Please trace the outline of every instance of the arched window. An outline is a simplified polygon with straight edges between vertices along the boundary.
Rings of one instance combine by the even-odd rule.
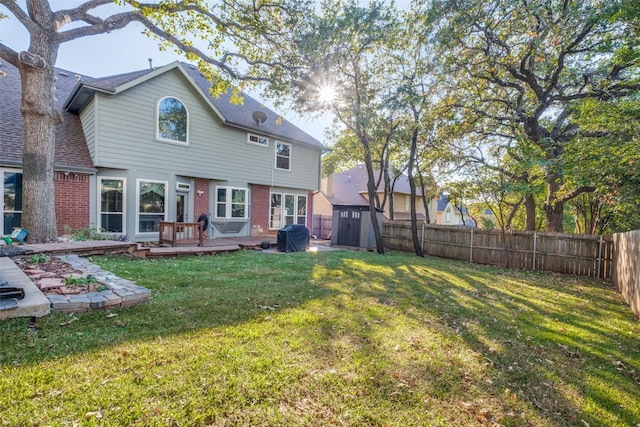
[[[158,118],[157,135],[158,139],[187,143],[188,129],[188,113],[184,104],[176,98],[172,97],[164,97],[158,104]]]

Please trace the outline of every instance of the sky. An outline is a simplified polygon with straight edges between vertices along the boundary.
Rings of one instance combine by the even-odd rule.
[[[93,77],[101,77],[129,72],[149,68],[149,57],[155,67],[165,65],[176,60],[185,60],[173,52],[160,51],[157,46],[157,42],[141,33],[143,26],[137,23],[133,23],[125,28],[108,34],[87,37],[69,42],[60,46],[56,66],[77,73]],[[257,99],[326,145],[330,145],[325,139],[325,128],[332,126],[330,116],[319,117],[301,116],[286,108],[275,109],[269,100],[261,97],[258,92],[246,91],[251,96]],[[29,42],[28,33],[16,19],[9,14],[10,19],[0,20],[0,42],[16,51],[28,50]],[[74,0],[51,0],[50,4],[54,10],[70,8],[82,2]],[[8,13],[1,5],[0,12]]]

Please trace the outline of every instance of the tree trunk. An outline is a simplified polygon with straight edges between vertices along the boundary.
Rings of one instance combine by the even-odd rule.
[[[412,239],[415,252],[417,256],[424,257],[424,253],[418,236],[417,225],[416,202],[415,203],[416,195],[416,187],[413,175],[414,163],[416,152],[418,133],[417,126],[413,131],[411,143],[410,156],[408,166],[408,176],[410,188],[410,206],[411,228]],[[416,114],[414,110],[414,115]],[[416,121],[417,123],[417,116]]]
[[[382,231],[378,222],[376,205],[377,191],[376,180],[375,180],[372,161],[367,139],[362,138],[361,141],[363,145],[365,154],[364,156],[365,164],[367,170],[368,180],[367,184],[368,192],[370,216],[375,237],[377,253],[384,254],[384,247],[382,235]]]
[[[60,115],[56,110],[54,104],[54,95],[55,85],[53,68],[57,54],[57,46],[52,46],[50,41],[33,37],[29,52],[21,52],[20,57],[20,69],[22,92],[21,109],[24,125],[23,170],[23,200],[22,227],[29,232],[28,243],[41,243],[55,241],[57,237],[55,203],[54,170],[55,148],[55,129],[60,120]]]
[[[560,188],[559,180],[554,177],[547,180],[547,198],[544,205],[545,215],[545,230],[548,232],[557,232],[561,233],[565,230],[563,228],[564,212],[564,201],[558,200],[555,196]]]
[[[525,216],[525,231],[536,231],[536,207],[534,195],[528,194],[524,196]]]
[[[420,185],[423,204],[424,210],[425,210],[426,224],[430,224],[429,206],[430,200],[428,200],[426,186],[422,172],[418,169],[418,174],[420,181]]]

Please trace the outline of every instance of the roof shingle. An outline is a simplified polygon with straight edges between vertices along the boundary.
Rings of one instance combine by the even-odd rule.
[[[63,121],[56,129],[55,169],[89,172],[93,172],[95,169],[89,153],[79,116],[62,110],[62,105],[75,85],[75,73],[56,68],[54,72],[56,77],[55,92],[55,107],[60,110]],[[0,93],[2,97],[0,104],[0,165],[21,167],[22,163],[23,149],[23,119],[20,111],[21,101],[21,80],[19,70],[11,64],[0,62],[0,70],[6,74],[0,78]]]

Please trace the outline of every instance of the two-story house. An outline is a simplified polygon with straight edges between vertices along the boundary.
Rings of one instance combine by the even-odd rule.
[[[56,69],[56,101],[63,112],[63,123],[58,127],[56,137],[56,209],[59,234],[89,226],[113,233],[126,234],[134,241],[158,241],[159,221],[194,222],[203,212],[211,217],[213,236],[244,236],[273,234],[285,225],[293,223],[311,226],[312,195],[319,187],[322,146],[320,142],[246,94],[240,104],[230,102],[230,95],[211,96],[209,81],[192,65],[176,62],[165,66],[109,77],[95,79]],[[3,102],[0,106],[0,169],[4,199],[0,229],[5,235],[20,224],[21,202],[22,120],[20,114],[20,87],[18,70],[7,64],[0,64],[0,70],[6,74],[0,80]]]

